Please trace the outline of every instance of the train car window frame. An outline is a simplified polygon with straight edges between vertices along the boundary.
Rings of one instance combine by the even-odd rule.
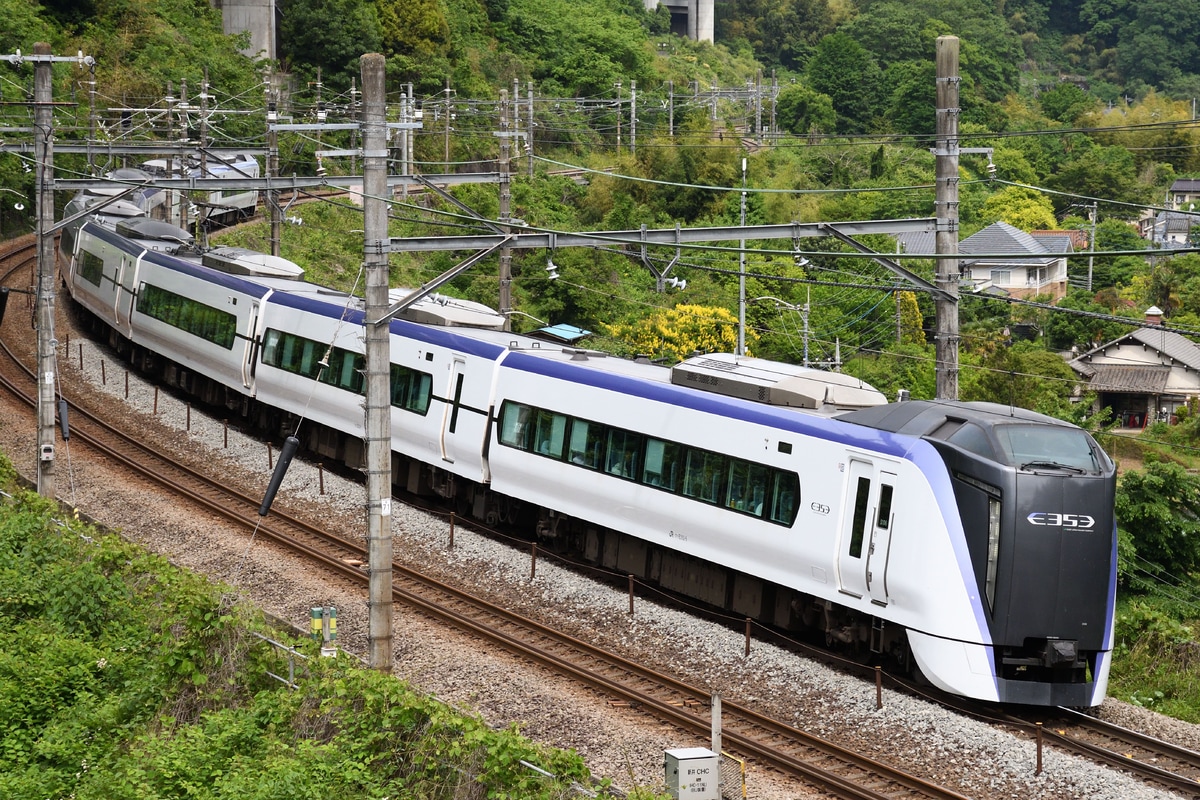
[[[103,271],[104,261],[102,257],[83,249],[77,259],[78,268],[77,272],[80,278],[97,287],[101,286],[104,275]]]
[[[232,350],[237,337],[237,318],[234,314],[143,281],[139,286],[136,307],[137,312],[227,350]]]
[[[345,348],[332,347],[299,335],[269,327],[263,334],[258,360],[265,365],[358,395],[365,395],[365,355]],[[432,396],[432,375],[393,363],[390,366],[391,388],[390,405],[423,416],[427,414]]]
[[[799,506],[800,490],[799,475],[795,472],[576,417],[510,400],[503,400],[495,420],[496,438],[500,445],[634,482],[644,486],[790,528],[794,525]]]

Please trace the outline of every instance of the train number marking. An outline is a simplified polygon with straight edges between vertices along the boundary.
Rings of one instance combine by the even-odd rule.
[[[1095,522],[1093,517],[1080,514],[1064,514],[1049,512],[1033,512],[1028,515],[1027,520],[1032,524],[1038,526],[1068,528],[1084,530],[1091,530],[1094,526]]]
[[[830,512],[830,507],[826,505],[814,502],[809,506],[813,512],[823,515],[828,515]]]

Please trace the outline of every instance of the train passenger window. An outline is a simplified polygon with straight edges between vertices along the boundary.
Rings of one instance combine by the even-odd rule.
[[[231,349],[236,338],[237,316],[222,310],[153,285],[142,283],[139,288],[137,307],[138,312],[224,348]]]
[[[525,450],[529,449],[526,442],[528,437],[529,419],[532,411],[531,407],[509,402],[505,402],[501,410],[499,441],[503,444]]]
[[[431,397],[432,376],[430,374],[409,369],[392,363],[391,368],[392,405],[424,416],[429,408]]]
[[[607,459],[605,469],[607,473],[620,477],[634,478],[640,473],[641,443],[642,437],[635,433],[618,429],[610,429],[608,435],[606,454]]]
[[[334,348],[329,353],[328,366],[322,369],[318,363],[313,366],[319,371],[319,380],[324,383],[357,393],[364,393],[364,378],[365,360],[364,355],[339,348]]]
[[[867,509],[871,488],[871,480],[866,477],[859,477],[857,483],[857,490],[852,521],[851,539],[848,550],[850,557],[861,558],[863,546],[867,515]]]
[[[750,490],[748,478],[749,464],[744,461],[735,459],[730,461],[726,485],[726,507],[739,511],[746,511],[750,500]]]
[[[654,438],[647,437],[645,444],[645,459],[641,479],[643,484],[673,492],[678,491],[678,478],[683,457],[683,447],[678,444]]]
[[[746,482],[747,489],[745,503],[743,510],[748,513],[759,517],[763,517],[766,488],[770,482],[772,469],[753,463],[747,463]]]
[[[601,454],[604,427],[598,424],[578,419],[572,419],[568,459],[570,463],[598,470],[601,462]]]
[[[724,493],[724,480],[726,473],[726,459],[724,455],[696,449],[689,449],[687,453],[686,468],[684,483],[684,495],[708,503],[721,504]]]
[[[87,251],[82,251],[79,255],[79,268],[78,273],[81,278],[96,286],[100,286],[103,278],[103,259],[99,256]]]
[[[559,460],[563,459],[563,450],[567,421],[567,416],[543,410],[536,412],[534,439],[536,452]]]
[[[880,487],[879,507],[877,515],[876,527],[886,530],[890,525],[891,510],[893,495],[893,486],[882,483]]]
[[[799,477],[794,473],[775,471],[772,486],[770,508],[768,519],[774,522],[791,527],[795,520],[800,496]]]

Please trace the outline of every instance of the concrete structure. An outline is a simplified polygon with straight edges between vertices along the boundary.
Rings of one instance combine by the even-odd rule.
[[[1120,338],[1101,345],[1069,362],[1071,367],[1087,381],[1087,387],[1097,393],[1097,408],[1110,407],[1122,426],[1140,428],[1153,421],[1170,421],[1178,407],[1186,404],[1189,398],[1200,397],[1200,346],[1178,333],[1148,328],[1140,328]],[[1155,306],[1145,311],[1146,323],[1161,325],[1163,312]]]
[[[250,32],[250,45],[241,52],[251,58],[264,58],[273,59],[277,58],[276,39],[276,0],[210,0],[211,6],[222,13],[223,23],[223,32],[228,35]]]
[[[686,36],[691,40],[713,42],[714,35],[715,0],[644,0],[644,6],[647,11],[653,11],[661,4],[668,7],[672,18],[671,31],[677,35]]]

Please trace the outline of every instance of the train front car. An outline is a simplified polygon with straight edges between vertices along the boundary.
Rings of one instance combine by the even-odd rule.
[[[974,678],[990,677],[996,690],[993,699],[1005,703],[1080,707],[1098,705],[1105,696],[1112,649],[1116,575],[1116,537],[1113,511],[1116,481],[1114,464],[1086,431],[1047,416],[996,404],[915,401],[852,413],[843,419],[885,430],[918,435],[933,445],[944,460],[961,521],[982,619],[992,641],[984,649],[988,663],[970,654],[979,650],[963,642]],[[948,652],[953,643],[919,642],[919,633],[909,639],[919,663],[923,652]],[[934,683],[940,684],[933,664],[921,665]],[[961,687],[941,686],[953,692]]]

